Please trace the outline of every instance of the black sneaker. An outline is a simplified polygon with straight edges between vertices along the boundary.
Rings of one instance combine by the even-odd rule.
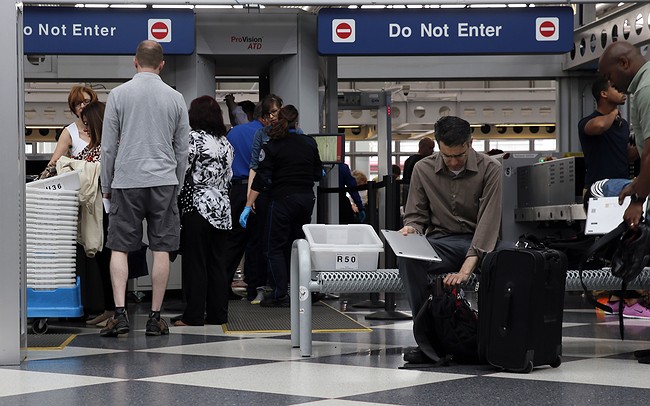
[[[262,307],[290,307],[290,298],[287,294],[278,298],[273,298],[269,296],[265,296],[264,299],[258,304]]]
[[[436,362],[432,360],[418,347],[412,348],[405,351],[403,358],[406,362],[414,364],[427,364]]]
[[[158,321],[154,316],[148,319],[146,326],[146,336],[156,336],[165,335],[169,334],[169,329],[168,325],[162,317]]]
[[[107,320],[106,326],[100,330],[100,336],[105,337],[116,337],[121,334],[125,334],[129,332],[129,321],[126,313],[116,314],[111,318]]]

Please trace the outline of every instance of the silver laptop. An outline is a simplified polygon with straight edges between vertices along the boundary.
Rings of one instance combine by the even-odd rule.
[[[600,198],[591,198],[589,202],[584,233],[587,235],[593,235],[606,234],[618,226],[623,220],[623,215],[630,202],[630,197],[625,198],[623,205],[618,205],[618,197],[604,197]],[[643,208],[645,213],[647,203],[646,201]]]
[[[434,262],[441,262],[442,260],[428,241],[425,236],[413,233],[405,236],[399,231],[386,230],[382,229],[381,231],[386,240],[394,252],[396,256],[400,257],[416,259]]]

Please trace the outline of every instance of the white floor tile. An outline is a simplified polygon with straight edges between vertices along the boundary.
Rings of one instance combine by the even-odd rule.
[[[206,325],[202,326],[186,326],[180,327],[170,326],[170,331],[173,335],[177,333],[184,334],[189,334],[205,336],[216,336],[239,337],[271,337],[285,335],[288,333],[239,333],[235,334],[231,333],[225,333],[220,325]]]
[[[648,365],[640,364],[633,360],[624,360],[595,358],[564,363],[558,368],[539,368],[528,374],[498,373],[486,376],[492,377],[533,380],[587,384],[642,388],[646,389],[650,388],[650,379],[648,379]]]
[[[591,323],[579,323],[563,322],[562,327],[564,328],[568,327],[572,327],[588,325]]]
[[[298,362],[279,362],[266,364],[172,375],[141,379],[145,381],[200,386],[303,396],[313,396],[334,398],[357,395],[382,390],[387,390],[470,377],[469,375],[377,368]],[[250,379],[254,376],[260,379]]]
[[[373,402],[352,401],[340,399],[328,399],[326,400],[322,400],[311,402],[295,404],[294,406],[369,406],[373,405],[377,406],[386,405],[392,405],[394,404],[389,404]]]
[[[375,325],[371,326],[372,329],[376,329],[397,330],[405,330],[412,331],[413,327],[413,322],[411,321],[405,321],[403,322],[396,322],[395,324]]]
[[[627,329],[629,325],[630,326],[636,326],[650,328],[650,319],[644,319],[624,318],[624,324]],[[603,323],[599,323],[599,325],[611,325],[618,326],[619,322],[617,317],[612,316],[612,319],[609,319]]]
[[[174,354],[208,356],[227,357],[281,361],[302,359],[299,348],[292,348],[289,340],[284,340],[265,338],[255,338],[251,339],[206,343],[140,350],[146,352],[152,352]],[[384,349],[391,346],[380,344],[321,342],[315,340],[312,344],[312,357],[335,355],[378,349]]]
[[[650,342],[646,341],[641,341],[627,340],[623,341],[618,339],[603,339],[576,337],[563,337],[562,344],[562,351],[564,356],[589,357],[602,357],[631,352],[638,350],[650,348]]]
[[[125,379],[118,379],[76,375],[39,372],[5,369],[0,369],[0,396],[9,396],[37,392],[77,387],[123,381]]]

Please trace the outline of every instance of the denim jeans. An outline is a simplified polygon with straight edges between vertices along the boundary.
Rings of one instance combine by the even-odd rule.
[[[599,188],[602,192],[602,197],[615,197],[619,195],[623,188],[633,181],[626,179],[609,179],[601,183]],[[594,194],[592,190],[592,195],[597,196],[600,194]],[[597,185],[600,181],[593,184]]]

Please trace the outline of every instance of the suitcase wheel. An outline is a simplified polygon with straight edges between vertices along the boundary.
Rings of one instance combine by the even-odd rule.
[[[521,372],[526,373],[530,373],[533,369],[534,367],[532,359],[527,365],[523,371]]]
[[[549,365],[553,368],[556,368],[560,366],[562,362],[562,360],[561,356],[558,355],[554,362]]]

